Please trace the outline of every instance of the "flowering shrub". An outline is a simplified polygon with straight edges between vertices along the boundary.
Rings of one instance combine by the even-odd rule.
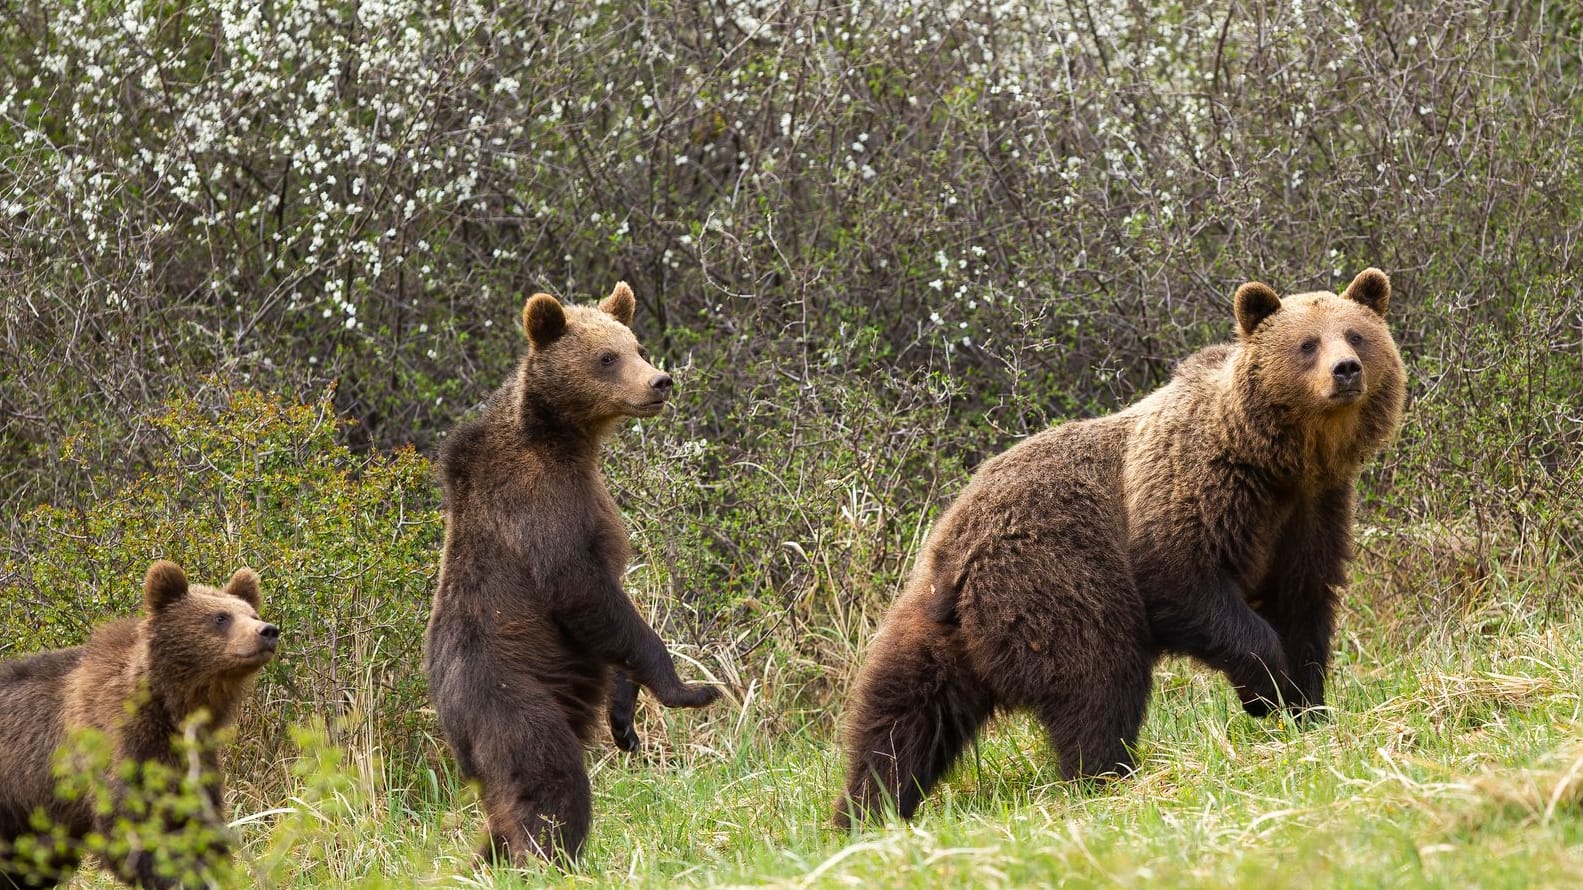
[[[1032,4],[978,0],[837,4],[759,0],[662,0],[650,3],[197,2],[104,4],[26,3],[0,25],[0,332],[7,361],[0,379],[0,506],[92,510],[105,486],[163,467],[167,431],[146,421],[169,396],[211,405],[239,384],[310,400],[331,381],[352,448],[429,447],[500,381],[522,341],[514,323],[524,295],[543,288],[584,300],[626,277],[640,295],[639,334],[680,380],[675,420],[618,443],[616,480],[645,512],[652,492],[685,524],[633,523],[676,559],[650,567],[665,591],[686,592],[702,642],[755,608],[804,609],[810,590],[849,602],[883,597],[919,527],[971,465],[1052,419],[1107,410],[1158,384],[1179,356],[1228,332],[1234,285],[1257,276],[1286,291],[1335,286],[1369,263],[1393,273],[1392,320],[1413,372],[1414,400],[1402,445],[1369,480],[1367,509],[1404,523],[1443,522],[1472,495],[1543,560],[1577,560],[1574,512],[1524,510],[1523,503],[1564,504],[1578,469],[1579,238],[1583,203],[1583,17],[1571,4],[1133,3]],[[54,546],[55,527],[28,521],[12,529],[16,565]],[[1469,467],[1501,471],[1467,487],[1436,485]],[[154,527],[136,559],[161,550],[180,530]],[[80,571],[130,578],[131,556]],[[313,446],[354,461],[328,431]],[[1527,376],[1488,370],[1516,353]],[[1547,451],[1523,427],[1532,421],[1556,447]],[[1491,414],[1490,397],[1525,393]]]

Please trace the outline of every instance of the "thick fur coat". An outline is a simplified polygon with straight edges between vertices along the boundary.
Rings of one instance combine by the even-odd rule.
[[[908,816],[997,708],[1028,709],[1042,722],[1068,778],[1128,773],[1158,657],[1186,653],[1225,673],[1248,713],[1261,716],[1282,705],[1304,713],[1322,707],[1336,602],[1350,548],[1354,483],[1366,459],[1394,436],[1403,408],[1405,370],[1383,318],[1391,291],[1386,275],[1372,268],[1358,275],[1341,296],[1322,291],[1280,298],[1265,284],[1243,284],[1235,296],[1238,342],[1206,348],[1182,362],[1170,383],[1118,414],[1056,426],[986,462],[933,529],[905,589],[887,614],[858,675],[846,718],[847,785],[837,808],[838,824],[860,821],[889,804]]]
[[[592,800],[582,753],[607,702],[614,739],[625,749],[638,746],[631,718],[638,683],[670,707],[700,707],[716,699],[717,689],[681,682],[664,643],[643,619],[622,587],[630,553],[627,530],[598,468],[599,443],[619,420],[659,414],[672,388],[671,378],[652,367],[628,326],[636,303],[623,282],[597,307],[568,307],[542,293],[527,300],[522,318],[530,349],[513,376],[491,397],[482,416],[457,428],[442,447],[440,470],[445,493],[446,531],[439,583],[426,635],[425,662],[434,706],[463,776],[479,783],[488,823],[484,857],[517,861],[532,855],[557,860],[574,858],[589,832]]]

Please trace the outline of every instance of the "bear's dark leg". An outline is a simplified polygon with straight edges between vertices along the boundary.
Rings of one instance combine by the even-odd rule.
[[[1079,688],[1060,686],[1049,689],[1033,710],[1045,728],[1058,755],[1063,777],[1070,780],[1104,776],[1124,777],[1134,770],[1133,749],[1145,714],[1152,682],[1152,660],[1132,643],[1122,642],[1106,654],[1105,673]],[[1126,650],[1130,645],[1135,651],[1129,655]]]
[[[881,635],[860,674],[851,701],[847,732],[848,778],[844,794],[838,802],[834,819],[841,828],[866,821],[893,804],[901,817],[909,819],[934,783],[947,771],[993,711],[994,701],[988,690],[965,670],[946,635],[951,629],[915,615],[895,615]]]
[[[567,606],[553,614],[557,624],[582,647],[629,674],[631,679],[647,688],[667,707],[703,707],[717,699],[721,691],[713,686],[684,683],[680,680],[665,644],[636,610],[627,594],[617,584],[586,580],[600,578],[604,567],[587,566],[582,585],[596,585],[577,596],[566,596]]]
[[[172,890],[182,885],[174,875],[175,863],[167,863],[163,869],[157,865],[155,853],[146,850],[132,853],[118,870],[121,876],[131,885],[146,890]]]
[[[41,856],[42,861],[33,857],[15,858],[13,851],[19,838],[36,834],[27,815],[12,797],[10,812],[0,813],[0,890],[32,890],[53,887],[69,879],[81,861],[77,849],[79,833],[73,832],[72,839],[66,841],[63,848]],[[53,847],[54,843],[47,831],[38,841],[43,845]]]
[[[1282,639],[1290,664],[1289,690],[1285,693],[1287,707],[1303,714],[1318,716],[1325,704],[1324,691],[1334,624],[1334,595],[1327,590],[1308,590],[1306,596],[1284,596],[1270,599],[1261,604],[1260,613],[1268,619]]]
[[[0,872],[0,890],[43,890],[57,886],[63,878],[38,876],[25,877],[22,875],[9,872]]]
[[[609,701],[608,720],[614,742],[620,749],[630,752],[638,751],[641,746],[641,741],[634,727],[635,710],[638,694],[638,687],[624,670],[617,670],[614,674],[612,689]]]
[[[1235,687],[1244,708],[1251,716],[1264,717],[1292,692],[1287,676],[1289,664],[1280,638],[1274,628],[1248,606],[1236,584],[1220,579],[1140,579],[1139,587],[1147,603],[1150,630],[1156,643],[1164,649],[1187,653],[1224,672]]]
[[[0,890],[43,890],[57,886],[59,881],[53,878],[24,879],[21,875],[16,875],[6,872],[0,872]]]
[[[129,885],[147,890],[170,890],[183,886],[214,886],[230,855],[224,822],[211,823],[204,819],[157,811],[134,819],[122,803],[110,814],[100,819],[96,829],[106,837],[117,837],[120,822],[131,822],[142,839],[142,846],[128,850],[118,858],[108,859],[106,864]],[[158,793],[144,788],[136,793],[146,799]]]
[[[441,724],[463,777],[479,784],[482,810],[486,813],[487,835],[479,856],[486,861],[525,865],[532,856],[560,863],[575,857],[588,833],[591,820],[591,792],[583,760],[583,743],[554,690],[524,672],[497,670],[497,665],[481,659],[470,662],[445,656],[430,663],[451,665],[451,670],[431,671],[431,693]]]
[[[515,732],[500,733],[487,748],[482,743],[476,747],[483,808],[486,812],[488,837],[480,854],[488,861],[523,865],[531,855],[560,865],[576,858],[589,832],[591,821],[591,789],[583,761],[581,742],[566,721],[549,711],[511,716],[524,722]]]
[[[1351,491],[1342,488],[1320,497],[1311,509],[1293,516],[1284,529],[1272,555],[1273,569],[1255,596],[1259,612],[1279,635],[1289,661],[1291,690],[1286,704],[1304,714],[1318,715],[1324,704],[1325,675],[1330,658],[1336,603],[1335,589],[1345,582],[1344,564],[1350,553]]]

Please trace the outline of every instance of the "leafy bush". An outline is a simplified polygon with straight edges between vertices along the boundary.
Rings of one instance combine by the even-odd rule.
[[[80,2],[25,4],[0,27],[9,80],[0,100],[0,215],[11,237],[0,243],[0,331],[14,360],[0,379],[0,451],[14,480],[0,505],[90,498],[89,479],[60,458],[61,440],[81,425],[103,432],[78,441],[97,467],[149,461],[159,437],[135,421],[202,375],[293,393],[318,392],[332,379],[356,446],[429,445],[499,379],[520,341],[510,320],[533,289],[602,294],[620,276],[636,285],[643,335],[669,361],[716,371],[690,409],[720,442],[760,440],[748,403],[790,375],[814,390],[833,378],[900,372],[903,381],[951,375],[955,421],[1002,440],[1061,416],[1107,409],[1159,383],[1175,358],[1229,330],[1228,294],[1244,278],[1266,277],[1284,291],[1335,285],[1369,263],[1396,276],[1396,321],[1408,344],[1430,342],[1462,323],[1495,323],[1549,275],[1576,275],[1583,190],[1583,74],[1575,51],[1583,19],[1569,4],[1201,4],[944,2],[837,5],[757,0],[668,0],[652,4],[324,3],[262,7],[242,0],[104,7]],[[1456,321],[1429,309],[1450,294],[1480,295]]]
[[[965,479],[963,456],[983,446],[954,423],[949,400],[956,387],[945,377],[917,380],[891,374],[852,383],[829,377],[814,385],[782,380],[746,395],[731,426],[752,432],[743,440],[720,438],[695,407],[708,397],[712,374],[695,369],[680,371],[675,414],[625,430],[609,444],[605,466],[639,553],[629,586],[665,639],[708,649],[719,669],[736,670],[741,683],[760,675],[765,658],[791,659],[775,693],[777,718],[828,723],[834,715],[830,704],[855,647],[907,569],[944,491]]]
[[[441,528],[428,463],[409,449],[378,458],[356,457],[341,442],[342,428],[328,401],[296,406],[244,389],[209,401],[175,400],[151,422],[166,441],[149,470],[123,482],[112,473],[99,475],[97,503],[83,507],[41,506],[21,516],[22,533],[40,544],[30,559],[6,563],[7,594],[0,609],[0,657],[79,644],[94,624],[141,609],[141,575],[155,558],[175,559],[199,583],[219,583],[240,565],[254,566],[263,578],[263,616],[282,627],[282,656],[265,667],[259,687],[238,718],[237,781],[269,782],[289,724],[316,715],[340,716],[335,725],[364,752],[383,751],[420,766],[433,750],[419,659]]]
[[[1388,624],[1413,632],[1481,633],[1513,613],[1536,613],[1553,622],[1577,618],[1583,558],[1583,422],[1578,395],[1583,389],[1583,321],[1576,300],[1582,281],[1565,277],[1543,279],[1518,294],[1502,312],[1489,311],[1488,303],[1506,300],[1487,294],[1454,294],[1442,304],[1423,307],[1431,333],[1427,341],[1407,344],[1418,392],[1409,408],[1401,438],[1369,478],[1374,484],[1369,506],[1383,513],[1365,517],[1361,574],[1369,581]]]

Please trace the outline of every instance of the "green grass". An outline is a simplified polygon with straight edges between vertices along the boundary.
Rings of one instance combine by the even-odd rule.
[[[1344,636],[1332,678],[1334,719],[1310,728],[1242,716],[1224,679],[1177,660],[1163,666],[1142,738],[1137,776],[1093,789],[1059,782],[1037,725],[1019,716],[998,721],[954,775],[930,796],[917,819],[850,834],[832,829],[828,814],[842,771],[827,724],[772,734],[766,705],[719,704],[710,714],[645,711],[651,754],[639,761],[606,749],[589,755],[596,795],[594,833],[576,870],[474,870],[470,857],[483,821],[470,791],[434,774],[392,790],[384,770],[308,741],[319,765],[303,768],[298,797],[268,806],[237,796],[233,816],[278,810],[245,823],[242,856],[263,886],[317,887],[860,886],[913,887],[963,886],[1366,887],[1562,887],[1583,884],[1583,629],[1506,625],[1456,640],[1402,646],[1364,632]],[[107,885],[103,876],[83,875],[84,885]]]

